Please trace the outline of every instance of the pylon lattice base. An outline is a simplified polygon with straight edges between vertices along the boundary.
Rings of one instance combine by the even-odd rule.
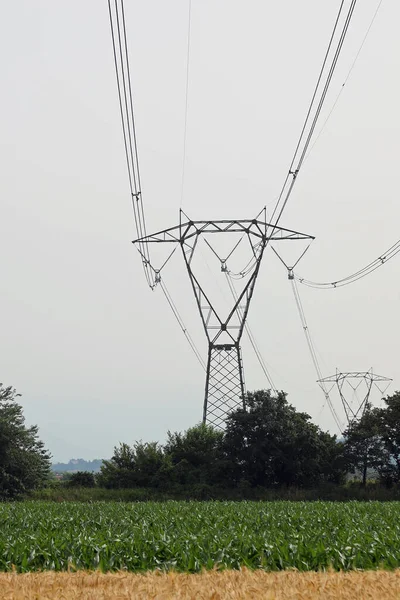
[[[222,429],[226,418],[229,413],[240,408],[244,408],[244,399],[245,391],[244,387],[243,368],[240,348],[238,344],[233,345],[214,345],[210,344],[207,367],[207,374],[205,396],[203,414],[203,421]]]

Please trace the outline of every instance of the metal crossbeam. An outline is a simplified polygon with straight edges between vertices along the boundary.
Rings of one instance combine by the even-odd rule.
[[[315,237],[303,233],[275,226],[267,222],[256,219],[246,219],[244,220],[227,220],[205,221],[188,221],[144,237],[134,240],[133,244],[152,243],[182,243],[200,234],[230,233],[247,233],[262,240],[266,239],[270,241],[312,239]],[[271,233],[267,234],[270,229]]]

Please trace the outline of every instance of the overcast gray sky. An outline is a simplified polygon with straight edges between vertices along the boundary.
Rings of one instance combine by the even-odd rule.
[[[3,3],[0,30],[2,88],[0,152],[0,288],[1,310],[0,381],[20,391],[28,423],[36,423],[55,459],[109,457],[118,441],[163,440],[168,429],[181,430],[201,420],[204,376],[159,289],[152,293],[146,286],[139,258],[131,242],[135,236],[123,147],[106,1],[17,0]],[[320,67],[339,1],[192,0],[191,49],[187,145],[183,209],[193,218],[253,218],[265,204],[271,208],[283,183]],[[317,236],[297,270],[306,278],[327,282],[347,275],[375,258],[399,238],[398,163],[400,144],[400,43],[398,35],[400,4],[395,0],[385,0],[333,114],[305,164],[280,225]],[[125,1],[143,192],[149,231],[177,224],[180,201],[185,97],[188,0]],[[355,285],[329,291],[299,288],[324,375],[340,370],[373,370],[394,378],[393,391],[399,387],[398,335],[400,322],[399,257]],[[248,319],[276,383],[298,409],[307,410],[322,427],[337,430],[318,386],[286,273],[270,251],[264,261]],[[320,123],[330,109],[344,81],[374,13],[379,0],[359,1]],[[194,338],[205,355],[205,341],[180,256],[176,256],[164,278]],[[242,341],[247,388],[251,390],[268,386],[247,340]]]

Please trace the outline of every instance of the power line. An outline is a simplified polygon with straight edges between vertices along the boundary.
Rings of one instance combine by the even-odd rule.
[[[135,164],[136,168],[137,186],[136,194],[138,203],[140,206],[140,211],[142,227],[142,231],[146,237],[147,236],[145,217],[142,198],[138,153],[137,146],[137,142],[133,104],[130,71],[128,50],[126,33],[125,14],[123,0],[121,1],[123,28],[125,53],[129,90],[130,110],[134,148]]]
[[[145,216],[142,195],[135,124],[133,105],[128,49],[126,31],[124,4],[123,0],[115,0],[113,7],[112,0],[108,0],[108,8],[113,50],[113,54],[123,135],[126,161],[137,237],[141,240],[147,236]],[[149,249],[147,242],[141,242],[139,246],[144,272],[149,286],[153,288],[155,283],[153,272],[149,267],[150,261]]]
[[[205,364],[190,334],[187,329],[172,298],[163,281],[159,280],[160,286],[171,309],[177,321],[189,344],[192,350],[203,369],[203,370],[207,370]]]
[[[400,240],[399,240],[394,244],[381,255],[373,261],[361,269],[350,275],[344,278],[329,282],[317,282],[306,279],[296,274],[295,277],[298,282],[309,287],[320,289],[331,289],[351,284],[365,277],[381,267],[397,255],[400,251]]]
[[[270,219],[272,232],[269,237],[273,234],[281,218],[291,194],[303,163],[324,103],[346,37],[356,4],[357,0],[351,1],[343,22],[342,15],[345,0],[341,0],[340,4],[328,45],[310,103],[289,169],[278,197]],[[254,266],[251,261],[237,276],[242,277],[246,276]],[[337,33],[340,24],[341,30],[337,40]]]
[[[298,175],[302,165],[319,117],[335,70],[348,30],[357,0],[351,0],[333,56],[326,77],[324,77],[328,60],[331,55],[331,51],[341,17],[344,4],[344,0],[342,0],[340,4],[336,19],[314,92],[311,101],[291,163],[271,218],[271,224],[277,214],[275,222],[272,226],[273,230],[278,225],[293,189]]]
[[[272,245],[272,250],[287,270],[288,278],[291,283],[293,293],[301,322],[307,343],[317,377],[317,380],[324,394],[327,403],[331,411],[333,417],[341,433],[343,429],[338,416],[329,395],[329,392],[322,380],[322,374],[317,354],[314,343],[312,339],[297,286],[293,271],[293,267],[287,265],[286,263],[273,246]],[[304,251],[294,265],[295,267],[309,248],[309,245]]]
[[[291,279],[292,289],[303,329],[316,374],[327,403],[330,409],[332,415],[340,432],[342,433],[343,427],[337,414],[329,395],[329,392],[325,384],[322,380],[322,374],[314,345],[307,322],[302,304],[295,279]]]
[[[375,11],[359,48],[353,61],[346,77],[334,102],[331,109],[326,118],[318,134],[314,140],[304,160],[304,162],[307,160],[316,144],[323,132],[331,116],[334,111],[342,93],[352,73],[358,59],[364,46],[371,29],[374,23],[380,8],[384,0],[380,0]]]
[[[187,53],[186,76],[186,84],[185,105],[184,128],[183,149],[182,170],[181,189],[180,204],[182,207],[183,201],[184,187],[186,156],[187,132],[188,103],[189,89],[189,79],[190,57],[191,24],[191,10],[192,0],[189,0],[188,15],[188,24],[187,47]]]

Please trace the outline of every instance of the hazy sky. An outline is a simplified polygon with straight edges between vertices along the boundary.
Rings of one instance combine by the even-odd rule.
[[[167,430],[182,430],[201,420],[205,378],[159,289],[152,293],[146,285],[138,255],[130,242],[135,236],[124,155],[106,1],[17,0],[3,3],[0,27],[1,63],[0,208],[1,308],[0,381],[20,391],[28,423],[38,423],[41,435],[55,459],[109,457],[118,441],[163,440]],[[265,204],[271,208],[283,183],[320,67],[339,1],[192,0],[190,83],[183,209],[193,218],[253,218]],[[374,259],[399,238],[398,163],[400,152],[400,44],[398,34],[400,7],[398,0],[385,0],[333,114],[303,168],[281,224],[317,236],[297,270],[306,278],[327,282],[347,275]],[[180,201],[185,95],[188,0],[125,0],[143,192],[149,231],[177,224]],[[400,324],[400,257],[354,285],[330,291],[299,288],[324,375],[340,370],[373,370],[394,379],[392,391],[399,387],[398,333]],[[277,385],[289,393],[289,399],[298,409],[307,410],[322,427],[337,430],[318,386],[286,273],[272,253],[267,251],[248,319]],[[374,13],[379,0],[359,1],[320,123],[328,113],[344,81]],[[181,259],[178,253],[164,279],[204,357],[205,341]],[[242,343],[247,388],[251,390],[268,386],[248,341]]]

